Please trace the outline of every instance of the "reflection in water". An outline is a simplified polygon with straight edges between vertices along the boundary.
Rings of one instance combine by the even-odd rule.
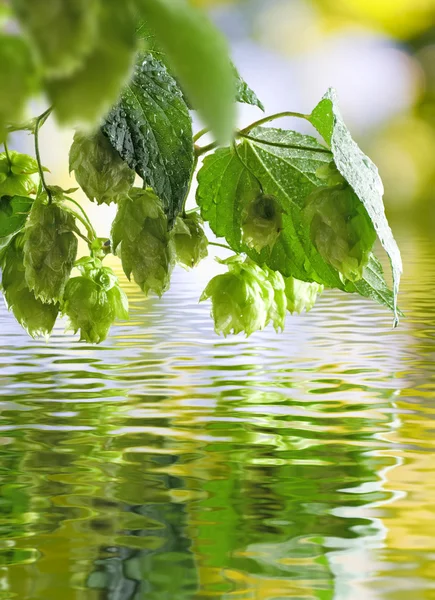
[[[387,312],[363,300],[327,292],[313,312],[302,318],[289,319],[284,336],[268,331],[251,337],[223,340],[212,335],[207,306],[196,304],[208,267],[177,284],[162,301],[145,301],[131,288],[133,312],[131,323],[118,326],[104,347],[88,347],[61,335],[62,326],[49,344],[30,342],[4,311],[1,316],[0,384],[0,600],[200,600],[209,598],[239,600],[435,598],[433,507],[433,364],[434,344],[432,291],[435,278],[429,243],[415,241],[404,249],[409,262],[425,263],[426,280],[417,292],[405,280],[403,305],[408,317],[399,330],[390,331]]]

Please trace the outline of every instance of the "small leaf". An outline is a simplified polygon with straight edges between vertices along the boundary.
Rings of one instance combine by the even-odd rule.
[[[36,298],[34,294],[26,284],[23,247],[24,242],[23,235],[19,233],[2,253],[1,263],[2,271],[2,289],[8,309],[12,311],[15,317],[22,327],[33,337],[48,337],[53,329],[59,310],[59,304],[45,304]]]
[[[54,107],[54,112],[60,124],[85,125],[94,125],[104,114],[117,99],[122,86],[129,78],[134,59],[136,47],[134,20],[130,10],[130,3],[117,0],[105,0],[101,4],[95,43],[91,51],[77,69],[68,75],[59,76],[46,81],[46,87],[49,98]]]
[[[151,291],[160,296],[169,288],[171,274],[175,261],[174,250],[167,229],[167,219],[162,209],[161,202],[151,190],[143,190],[134,187],[127,196],[119,202],[117,214],[113,223],[112,230],[113,250],[120,256],[124,272],[129,279],[132,274],[134,279],[146,295]]]
[[[28,197],[18,196],[9,197],[4,195],[0,200],[0,238],[12,235],[18,232],[23,228],[30,210],[33,203],[33,199]]]
[[[6,127],[9,122],[16,121],[22,118],[22,114],[28,99],[37,89],[38,77],[32,57],[30,48],[25,40],[19,37],[0,33],[0,53],[1,75],[0,100],[0,142],[4,141],[6,134]]]
[[[70,172],[74,170],[76,180],[91,201],[95,200],[98,204],[116,202],[127,193],[134,183],[135,174],[121,158],[109,141],[101,132],[91,135],[76,132],[69,154],[69,164]]]
[[[120,102],[114,107],[105,120],[102,129],[114,148],[131,168],[136,171],[161,199],[171,224],[182,208],[188,190],[193,164],[193,147],[191,118],[178,86],[163,64],[149,54],[141,55],[130,83],[123,91]]]
[[[248,104],[260,108],[264,112],[265,109],[264,106],[255,93],[240,75],[234,66],[234,75],[236,79],[236,101],[240,103]]]
[[[235,117],[234,102],[235,92],[233,67],[229,58],[227,43],[222,35],[211,23],[203,12],[191,6],[184,0],[138,0],[138,5],[149,28],[155,36],[159,45],[167,56],[168,61],[187,96],[192,106],[196,107],[207,124],[220,142],[227,142],[233,134]]]
[[[343,120],[339,111],[335,91],[330,89],[312,113],[310,118],[311,122],[331,147],[337,169],[353,189],[358,197],[365,207],[372,221],[382,245],[390,258],[393,275],[395,326],[398,322],[397,307],[397,297],[402,269],[402,263],[399,249],[386,219],[383,201],[383,185],[376,167],[373,163],[360,149],[354,141]]]
[[[73,216],[55,201],[48,203],[47,196],[43,194],[37,198],[33,204],[24,234],[24,261],[26,282],[37,298],[46,303],[56,303],[61,299],[75,261],[77,252],[77,239],[73,232],[75,228],[75,222]]]
[[[38,166],[36,161],[30,156],[13,151],[9,151],[9,156],[5,153],[0,153],[0,197],[5,196],[26,196],[37,192],[37,188],[35,181],[32,177],[33,174],[38,172]]]

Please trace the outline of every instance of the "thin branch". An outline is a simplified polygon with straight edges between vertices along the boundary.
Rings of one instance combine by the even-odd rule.
[[[204,128],[198,132],[193,136],[193,141],[196,142],[203,136],[207,134],[210,130],[208,128]]]
[[[66,196],[66,200],[72,203],[76,206],[77,206],[83,215],[88,225],[86,227],[88,231],[92,232],[94,238],[98,237],[97,236],[96,232],[87,214],[84,209],[78,202],[71,198]]]
[[[12,165],[11,159],[9,153],[7,142],[6,139],[3,143],[7,160],[9,167],[10,170]]]
[[[41,162],[39,146],[39,131],[40,127],[45,121],[53,109],[50,108],[42,114],[36,118],[35,129],[34,138],[35,136],[35,152],[38,168],[40,178],[43,188],[47,195],[50,205],[52,202],[52,196],[51,192],[46,183]]]
[[[210,242],[209,240],[208,244],[214,246],[218,247],[223,248],[225,249],[233,252],[233,251],[229,246],[215,242]]]
[[[217,142],[213,142],[207,145],[208,146],[200,147],[195,145],[195,154],[198,158],[204,154],[214,149],[218,146]]]
[[[253,129],[271,121],[274,120],[287,117],[292,117],[304,119],[309,121],[310,115],[306,115],[301,113],[295,112],[285,111],[268,116],[261,119],[253,123],[247,127],[243,129],[240,133],[249,133]]]

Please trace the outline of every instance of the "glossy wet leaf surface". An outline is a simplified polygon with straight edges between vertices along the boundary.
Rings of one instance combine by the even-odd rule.
[[[63,334],[64,323],[58,323],[50,343],[31,341],[5,310],[0,313],[0,555],[2,600],[200,600],[275,600],[307,598],[318,600],[425,600],[434,596],[433,552],[435,535],[434,447],[435,311],[433,302],[435,245],[430,237],[399,237],[406,263],[401,299],[407,318],[392,332],[388,310],[356,295],[325,291],[309,315],[288,317],[285,334],[276,335],[271,327],[248,338],[218,338],[213,332],[207,303],[198,305],[198,295],[218,268],[210,257],[188,276],[180,268],[174,271],[172,289],[161,299],[146,299],[134,284],[126,284],[131,303],[131,321],[114,326],[111,337],[99,347],[91,347]]]

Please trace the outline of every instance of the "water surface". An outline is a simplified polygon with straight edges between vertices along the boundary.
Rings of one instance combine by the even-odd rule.
[[[435,600],[435,462],[433,458],[435,425],[435,245],[419,236],[400,241],[406,263],[401,304],[408,318],[393,332],[389,312],[361,298],[327,291],[310,314],[288,319],[285,333],[277,336],[272,328],[248,338],[219,338],[213,333],[208,305],[196,302],[212,267],[212,260],[195,273],[176,272],[171,290],[162,300],[145,300],[130,284],[131,322],[115,326],[108,342],[93,348],[64,333],[60,322],[50,343],[31,341],[2,307],[0,315],[0,600],[308,600]]]

